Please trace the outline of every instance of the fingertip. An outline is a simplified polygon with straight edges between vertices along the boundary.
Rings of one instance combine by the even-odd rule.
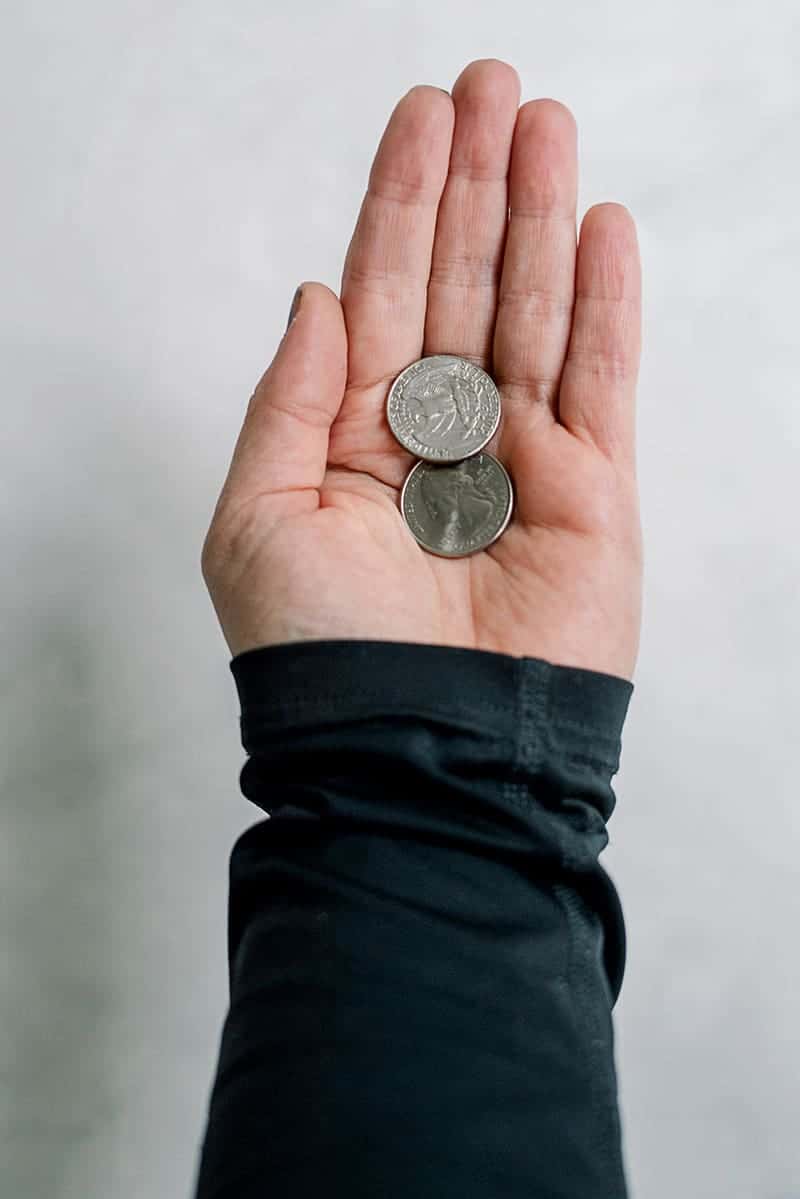
[[[304,294],[315,294],[319,296],[324,294],[328,294],[337,299],[336,295],[328,285],[316,280],[303,280],[298,285],[298,290],[302,290]]]
[[[301,313],[322,309],[327,317],[334,306],[341,311],[341,306],[339,298],[329,286],[321,282],[312,280],[305,280],[297,285],[291,305],[287,330],[295,324]]]
[[[636,242],[637,236],[635,220],[629,208],[622,203],[611,201],[605,201],[591,206],[585,214],[581,226],[581,230],[601,233],[609,237]]]
[[[430,110],[432,104],[439,106],[446,102],[448,109],[453,110],[453,99],[449,92],[442,88],[435,85],[423,84],[417,84],[408,90],[398,103],[398,108],[400,104],[414,108],[420,108],[426,112]]]
[[[383,136],[370,172],[370,179],[374,182],[377,173],[383,174],[389,161],[393,160],[393,167],[401,166],[401,188],[415,191],[420,187],[430,187],[430,162],[439,162],[441,178],[437,178],[435,188],[438,197],[445,180],[455,118],[455,108],[452,98],[436,85],[416,84],[398,101]],[[428,153],[423,160],[416,150],[420,146],[428,147]],[[402,156],[404,163],[398,162]]]
[[[514,106],[518,108],[521,91],[521,81],[517,70],[508,62],[495,58],[485,58],[471,61],[460,73],[453,86],[453,95],[467,87],[477,87],[485,95],[493,93],[501,103],[513,98]]]
[[[578,251],[577,291],[611,299],[635,298],[640,288],[640,268],[637,232],[633,215],[625,205],[617,202],[603,202],[589,207],[581,223]]]
[[[530,122],[535,123],[538,134],[557,138],[568,137],[577,142],[577,121],[571,109],[561,101],[547,96],[526,101],[520,108],[519,119],[521,123]]]

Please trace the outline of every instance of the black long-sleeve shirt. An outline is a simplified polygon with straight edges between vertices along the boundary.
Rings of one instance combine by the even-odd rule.
[[[243,794],[271,816],[242,833],[231,851],[228,938],[230,996],[198,1169],[195,1199],[326,1199],[626,1199],[611,1017],[625,967],[625,928],[617,891],[598,861],[615,801],[610,781],[619,766],[621,732],[633,686],[617,676],[489,652],[413,643],[333,640],[288,643],[249,650],[230,660],[240,702],[242,742],[248,757],[239,779]]]

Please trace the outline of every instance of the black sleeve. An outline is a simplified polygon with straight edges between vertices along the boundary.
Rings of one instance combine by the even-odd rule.
[[[222,1035],[196,1183],[195,1199],[576,1199],[626,1199],[611,1018],[625,966],[625,926],[616,888],[598,862],[615,799],[610,781],[619,766],[621,732],[633,685],[616,676],[483,651],[410,643],[338,640],[288,643],[246,651],[230,661],[241,706],[242,743],[248,755],[239,779],[243,794],[270,815],[240,836],[230,854],[229,943],[230,1004]]]

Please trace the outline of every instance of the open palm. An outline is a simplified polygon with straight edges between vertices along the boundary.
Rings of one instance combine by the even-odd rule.
[[[343,638],[407,641],[483,649],[633,677],[639,642],[642,548],[635,466],[635,394],[640,338],[640,274],[635,228],[625,207],[606,203],[590,209],[576,235],[577,150],[575,120],[564,106],[549,99],[520,104],[520,82],[512,66],[492,59],[470,63],[449,95],[434,87],[416,86],[397,104],[381,140],[343,270],[341,300],[322,283],[305,283],[296,315],[252,398],[203,547],[201,568],[231,653],[284,641]],[[509,527],[488,549],[457,560],[430,555],[417,544],[399,512],[399,490],[416,459],[395,441],[385,416],[389,384],[404,367],[424,355],[457,354],[482,366],[496,380],[503,401],[500,428],[486,448],[503,462],[514,483],[515,507]]]

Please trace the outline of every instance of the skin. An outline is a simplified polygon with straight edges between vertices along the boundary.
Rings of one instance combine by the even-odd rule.
[[[591,207],[576,230],[577,132],[571,111],[551,98],[520,103],[520,80],[512,65],[488,58],[472,62],[461,72],[450,94],[431,86],[414,86],[396,105],[378,147],[343,270],[339,297],[321,282],[305,282],[298,311],[252,396],[202,550],[201,569],[231,654],[275,643],[311,639],[372,639],[456,646],[531,657],[632,679],[639,648],[643,557],[635,458],[635,399],[640,350],[640,267],[635,225],[626,207],[609,202]],[[489,549],[461,559],[441,559],[420,549],[399,513],[399,490],[416,459],[395,441],[384,415],[389,385],[400,371],[421,356],[458,354],[489,370],[503,397],[500,428],[486,448],[504,463],[514,482],[516,505],[510,526]]]

